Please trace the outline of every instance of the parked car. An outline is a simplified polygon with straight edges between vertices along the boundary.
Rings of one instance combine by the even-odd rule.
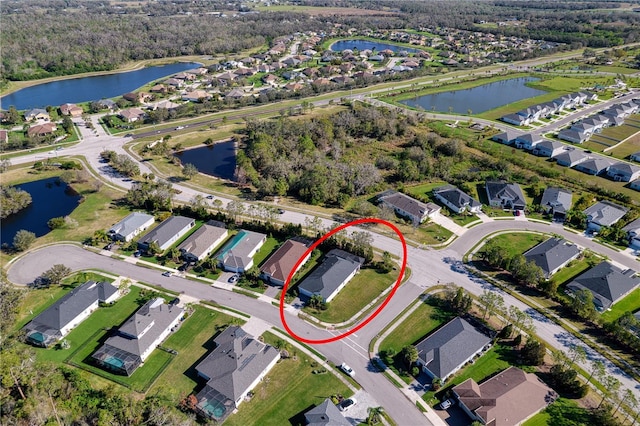
[[[174,129],[176,130],[180,130],[184,129],[184,126],[179,126]]]
[[[353,369],[345,363],[343,363],[340,365],[340,369],[348,375],[352,377],[356,374],[355,373]]]
[[[278,209],[278,213],[280,214],[284,214],[285,212],[286,211],[282,209]]]
[[[233,274],[228,280],[229,283],[234,283],[238,281],[239,277],[239,275],[237,274]]]
[[[135,251],[133,254],[135,255],[133,256],[137,258],[141,257],[142,254],[141,251],[137,250],[139,251]]]
[[[452,399],[448,399],[444,401],[440,404],[441,409],[445,410],[449,408],[453,405],[453,403]]]
[[[352,407],[357,404],[357,403],[356,399],[352,398],[347,398],[342,401],[338,406],[339,410],[342,411],[346,411]]]
[[[206,199],[210,199],[210,200],[214,198],[214,196],[212,195],[208,195],[207,194]]]
[[[170,277],[172,275],[170,271],[166,271],[161,274],[166,277]]]

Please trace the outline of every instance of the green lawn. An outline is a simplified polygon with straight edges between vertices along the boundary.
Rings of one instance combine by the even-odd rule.
[[[640,152],[640,135],[636,135],[623,143],[623,144],[608,152],[617,158],[624,159],[628,160],[630,155],[637,152]]]
[[[431,195],[433,189],[446,185],[447,183],[443,181],[433,182],[425,183],[413,186],[409,186],[405,188],[406,192],[412,195],[427,196]]]
[[[575,277],[583,272],[589,268],[590,268],[590,264],[589,260],[595,258],[595,255],[591,255],[587,258],[577,259],[570,262],[570,263],[555,274],[554,274],[552,278],[554,282],[560,285]]]
[[[281,242],[273,237],[267,237],[267,240],[254,256],[253,263],[255,266],[259,266],[274,252],[276,248]]]
[[[348,320],[358,313],[364,307],[382,293],[385,289],[394,284],[398,276],[398,272],[394,271],[384,274],[379,273],[375,269],[363,268],[340,292],[332,301],[328,303],[328,308],[323,311],[319,311],[309,308],[304,308],[304,311],[323,321],[331,323],[336,323]]]
[[[545,409],[528,420],[523,423],[523,426],[530,426],[581,425],[587,425],[591,423],[591,418],[587,410],[577,405],[576,401],[560,397]]]
[[[522,254],[536,245],[547,239],[548,237],[538,234],[523,232],[512,232],[510,233],[498,235],[490,239],[489,242],[497,245],[507,250],[510,255]]]
[[[601,318],[606,322],[611,322],[616,320],[626,312],[634,312],[640,309],[640,288],[636,288],[634,291],[625,297],[617,303],[613,305],[611,309],[602,313]]]
[[[184,321],[177,333],[171,335],[162,345],[178,352],[174,360],[153,385],[150,389],[151,393],[157,391],[171,398],[177,404],[182,398],[191,393],[198,384],[197,373],[194,369],[199,361],[214,348],[213,337],[218,333],[218,328],[232,322],[231,316],[197,305],[192,315]]]
[[[267,376],[254,390],[254,395],[251,401],[241,403],[237,413],[232,415],[225,421],[225,425],[235,425],[242,426],[250,424],[265,426],[278,426],[291,424],[295,425],[304,424],[303,412],[323,402],[325,398],[338,394],[345,396],[350,396],[351,392],[342,382],[331,373],[313,374],[312,370],[321,368],[311,359],[302,353],[297,352],[297,361],[291,358],[282,360],[271,370]],[[268,332],[264,334],[266,342],[272,343],[280,339]],[[296,353],[290,349],[290,353]]]

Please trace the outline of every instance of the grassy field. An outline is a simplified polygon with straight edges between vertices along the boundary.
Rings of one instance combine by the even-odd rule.
[[[571,425],[585,425],[590,424],[591,418],[587,410],[579,406],[575,401],[560,397],[545,409],[528,420],[523,423],[523,426]]]
[[[619,146],[607,152],[617,158],[629,160],[630,155],[640,151],[640,134],[638,134],[633,136],[629,139]]]
[[[177,351],[174,361],[170,365],[159,377],[150,389],[151,393],[158,392],[171,398],[176,404],[184,397],[192,392],[199,382],[195,368],[198,363],[214,348],[213,337],[217,334],[218,328],[227,325],[236,320],[225,314],[201,306],[196,307],[192,315],[184,321],[177,333],[173,334],[164,342],[163,346]]]
[[[297,359],[290,358],[282,360],[271,370],[267,376],[254,390],[254,395],[251,401],[242,403],[239,408],[237,413],[232,415],[225,421],[226,425],[235,425],[242,426],[250,424],[265,426],[279,426],[289,424],[304,424],[303,413],[322,402],[332,395],[340,394],[346,397],[351,395],[349,389],[337,378],[332,373],[313,374],[312,370],[320,368],[314,361],[304,354],[298,352]],[[264,334],[265,342],[272,343],[280,339],[268,332]]]
[[[512,232],[510,233],[498,235],[490,239],[489,242],[497,245],[503,248],[511,255],[523,254],[524,252],[548,238],[539,234],[520,232]]]
[[[636,288],[635,290],[613,306],[610,310],[602,313],[601,318],[607,322],[611,322],[616,320],[626,312],[634,312],[640,309],[640,288]]]
[[[319,311],[309,308],[303,308],[306,312],[323,321],[330,323],[336,323],[348,320],[351,318],[383,292],[389,286],[393,285],[398,276],[398,272],[394,271],[384,274],[382,274],[373,269],[367,268],[363,268],[340,292],[332,301],[328,303],[328,308],[323,311]]]

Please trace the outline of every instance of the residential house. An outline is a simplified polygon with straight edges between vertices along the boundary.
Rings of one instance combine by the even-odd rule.
[[[608,201],[600,201],[584,210],[584,213],[587,218],[587,228],[592,230],[599,231],[602,226],[611,226],[617,222],[628,212],[628,208],[618,205]]]
[[[275,348],[261,342],[237,326],[229,326],[214,339],[215,347],[196,367],[197,376],[206,380],[206,386],[194,397],[197,401],[195,409],[203,416],[221,423],[244,401],[249,392],[257,386],[280,359],[280,352]]]
[[[589,159],[588,155],[581,150],[577,149],[573,149],[569,150],[566,150],[559,154],[553,157],[556,161],[558,165],[566,167],[573,167]]]
[[[364,262],[364,259],[341,250],[334,249],[327,254],[321,264],[316,268],[300,283],[298,287],[300,295],[310,298],[316,295],[321,296],[325,302],[330,302],[357,273]]]
[[[276,75],[272,74],[268,74],[262,77],[262,79],[263,83],[268,84],[273,86],[277,84],[278,78]]]
[[[49,114],[46,110],[42,109],[35,108],[25,113],[25,121],[43,120],[46,121],[50,120],[50,116]]]
[[[532,133],[522,135],[518,136],[514,139],[516,148],[520,149],[524,149],[529,151],[533,150],[536,145],[543,141],[542,136],[532,134]]]
[[[241,99],[246,96],[245,92],[239,88],[235,88],[231,90],[225,95],[225,99],[232,99],[237,100]]]
[[[148,93],[142,92],[134,93],[136,92],[131,92],[123,95],[122,97],[126,100],[130,102],[137,103],[143,103],[152,98],[152,97],[153,96]]]
[[[260,269],[260,277],[269,283],[281,286],[283,286],[289,274],[297,272],[308,260],[311,254],[304,255],[307,250],[308,246],[307,242],[300,241],[295,239],[289,239],[276,250],[265,262]],[[301,258],[302,260],[294,272],[293,270],[296,264]]]
[[[225,240],[228,235],[227,229],[214,225],[210,222],[203,225],[199,228],[179,245],[178,249],[182,253],[182,257],[187,261],[195,262],[207,258],[213,251],[217,247]]]
[[[150,300],[141,307],[121,325],[115,334],[106,339],[105,343],[91,356],[92,360],[103,369],[119,374],[130,376],[149,356],[153,351],[179,324],[184,314],[184,310],[175,304],[166,304],[163,298],[158,297]]]
[[[62,115],[64,115],[74,117],[80,117],[83,113],[83,109],[75,104],[71,103],[66,103],[60,106],[60,111]]]
[[[611,165],[607,170],[607,175],[617,181],[629,182],[634,180],[640,178],[640,167],[634,165],[629,163],[623,162],[618,162]]]
[[[447,185],[433,189],[433,193],[435,198],[444,204],[453,211],[458,214],[468,210],[470,212],[475,213],[479,213],[482,207],[481,203],[454,186],[450,185]]]
[[[23,328],[26,334],[26,341],[36,346],[48,347],[65,336],[87,318],[99,307],[99,303],[112,303],[120,296],[117,288],[109,283],[103,282],[88,281],[67,293],[30,321]]]
[[[514,183],[508,183],[504,181],[487,181],[485,187],[490,206],[518,210],[524,210],[526,207],[526,200],[522,191],[519,185]]]
[[[611,164],[611,162],[600,156],[590,157],[586,160],[576,165],[575,169],[584,173],[596,176],[601,174],[607,171]]]
[[[640,151],[635,153],[634,153],[630,155],[630,160],[638,162],[640,162]]]
[[[573,292],[585,289],[589,290],[593,295],[593,300],[598,310],[607,310],[614,304],[627,295],[640,285],[640,278],[633,276],[637,273],[631,269],[623,270],[606,261],[603,261],[580,275],[567,285],[567,289]]]
[[[167,85],[163,84],[157,84],[150,88],[150,92],[153,93],[164,94],[168,93],[168,89]]]
[[[565,189],[554,187],[548,187],[543,193],[540,205],[545,212],[552,215],[554,219],[560,220],[564,220],[566,214],[570,209],[572,205],[572,192]]]
[[[532,152],[534,155],[546,157],[553,157],[562,153],[566,149],[565,145],[557,141],[544,140],[535,146]]]
[[[492,140],[506,145],[510,145],[514,143],[519,134],[518,132],[511,130],[507,130],[506,132],[500,133],[496,135],[495,135],[491,138]]]
[[[172,100],[165,99],[150,105],[149,106],[152,110],[163,109],[165,109],[169,111],[177,109],[180,105],[180,104],[170,101]]]
[[[465,365],[490,347],[492,339],[461,317],[456,317],[421,341],[416,346],[418,353],[418,358],[416,362],[426,374],[433,378],[437,377],[444,381]]]
[[[108,109],[113,111],[114,110],[118,109],[118,105],[113,100],[109,99],[103,99],[99,101],[97,101],[98,106],[102,109]]]
[[[221,85],[230,85],[238,79],[238,75],[229,71],[221,74],[216,77],[216,78]]]
[[[161,251],[168,249],[173,244],[188,232],[195,226],[195,221],[194,219],[181,216],[171,216],[149,232],[142,236],[138,242],[139,248],[143,250],[149,250],[149,247],[152,242],[156,243]]]
[[[628,186],[632,189],[637,190],[635,191],[640,191],[640,179],[638,179],[634,181]]]
[[[178,79],[174,78],[170,78],[166,80],[165,79],[164,84],[176,88],[180,88],[185,84],[183,80]]]
[[[621,229],[627,233],[627,237],[629,241],[629,246],[636,249],[640,249],[640,218],[639,218],[626,225],[626,226]]]
[[[267,236],[263,234],[251,231],[241,230],[238,234],[231,239],[223,248],[216,257],[222,268],[226,271],[241,273],[245,272],[253,266],[253,257],[259,249],[265,243]]]
[[[580,250],[577,246],[566,241],[560,238],[550,238],[545,241],[537,245],[524,253],[524,256],[527,262],[533,262],[542,269],[545,278],[548,279],[571,261],[577,258],[580,254]]]
[[[182,95],[182,100],[193,102],[201,102],[212,97],[212,95],[207,92],[203,90],[195,90],[193,91],[187,92]]]
[[[118,115],[125,121],[130,123],[145,119],[146,114],[144,111],[138,108],[130,108],[126,109],[120,111]]]
[[[154,216],[140,212],[133,212],[119,222],[112,226],[108,231],[108,235],[114,240],[129,242],[135,237],[143,231],[154,224],[155,220]]]
[[[428,217],[432,217],[440,211],[440,207],[433,203],[423,203],[412,198],[405,194],[395,191],[386,191],[378,197],[378,202],[393,209],[399,215],[411,219],[415,225],[424,222]]]
[[[324,402],[308,411],[304,415],[307,426],[350,426],[351,424],[342,414],[330,398],[326,398]]]
[[[53,134],[57,129],[56,124],[51,122],[45,122],[45,123],[33,125],[27,131],[27,135],[30,137],[41,136],[45,136]]]
[[[545,408],[556,399],[557,395],[551,388],[546,385],[533,373],[526,373],[516,367],[510,367],[480,384],[469,378],[452,389],[454,395],[463,411],[472,419],[486,425],[497,426],[516,426],[521,425],[527,420]]]
[[[573,143],[577,144],[581,144],[588,140],[592,133],[587,133],[571,128],[573,129],[564,129],[558,132],[558,139],[567,141]]]

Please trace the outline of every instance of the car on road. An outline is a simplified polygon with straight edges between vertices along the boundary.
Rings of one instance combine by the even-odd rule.
[[[285,212],[286,211],[282,209],[278,209],[278,214],[284,214]]]
[[[355,374],[354,370],[348,365],[346,363],[342,363],[340,366],[340,369],[345,373],[351,377],[353,377]]]
[[[132,133],[128,133],[123,137],[131,137],[134,135]]]
[[[448,399],[442,402],[441,401],[440,408],[444,410],[445,410],[449,408],[453,405],[453,401],[450,399]]]
[[[211,200],[212,199],[215,197],[212,195],[207,195],[206,198],[207,199]]]
[[[234,283],[238,281],[239,277],[239,275],[237,274],[233,274],[228,280],[229,283]]]
[[[161,274],[166,277],[170,277],[172,275],[170,271],[166,271]]]
[[[357,404],[357,402],[355,398],[347,398],[342,401],[338,406],[339,410],[342,411],[346,411],[352,407]]]
[[[176,130],[180,130],[184,129],[184,126],[179,126],[174,129]]]

